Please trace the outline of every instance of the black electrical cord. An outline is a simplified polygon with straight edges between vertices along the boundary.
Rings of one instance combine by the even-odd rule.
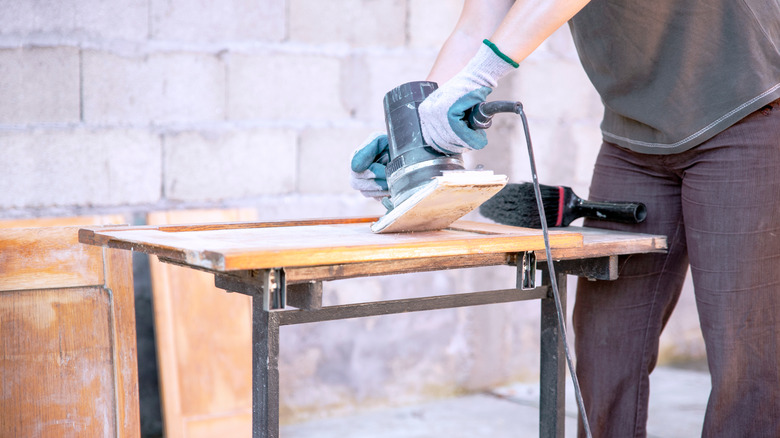
[[[540,187],[538,179],[531,139],[526,116],[521,102],[507,101],[481,102],[466,113],[469,126],[473,129],[485,129],[491,126],[493,115],[503,112],[511,112],[520,115],[522,121],[529,157],[534,190],[542,227],[549,276],[558,317],[559,328],[562,338],[567,363],[573,383],[576,399],[587,438],[592,437],[578,380],[569,348],[566,333],[566,319],[562,307],[551,251],[547,224]]]
[[[516,113],[521,116],[528,152],[534,189],[542,227],[549,275],[558,316],[559,328],[562,335],[563,344],[566,358],[573,384],[578,405],[586,434],[588,438],[592,438],[578,379],[574,367],[566,336],[566,319],[564,315],[556,278],[549,240],[548,229],[544,209],[536,168],[533,150],[526,116],[523,110],[521,102],[517,102]]]

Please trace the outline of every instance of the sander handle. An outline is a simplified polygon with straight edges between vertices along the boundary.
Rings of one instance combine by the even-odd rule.
[[[492,124],[492,118],[495,114],[502,113],[511,113],[520,114],[522,111],[522,103],[514,101],[493,101],[489,102],[482,102],[467,110],[465,117],[470,128],[473,129],[488,129]]]

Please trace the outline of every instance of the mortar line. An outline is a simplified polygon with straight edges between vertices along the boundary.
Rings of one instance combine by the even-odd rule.
[[[85,123],[84,110],[84,101],[85,97],[84,86],[84,71],[83,48],[79,47],[79,109],[79,119],[81,123]]]
[[[160,200],[164,202],[167,201],[166,184],[165,178],[167,171],[167,167],[165,158],[165,154],[166,146],[164,134],[161,133],[159,134],[161,166],[160,171],[161,175],[160,190]]]

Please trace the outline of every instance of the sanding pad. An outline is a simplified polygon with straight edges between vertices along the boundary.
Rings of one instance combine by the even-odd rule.
[[[376,222],[371,225],[371,230],[376,233],[387,233],[440,230],[472,211],[503,188],[507,183],[507,177],[503,175],[496,175],[491,171],[450,171],[433,178],[400,204],[383,216]]]

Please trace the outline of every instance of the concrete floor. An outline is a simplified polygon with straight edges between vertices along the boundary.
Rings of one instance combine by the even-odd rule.
[[[434,438],[438,437],[457,438],[482,438],[527,437],[538,436],[538,386],[534,384],[516,384],[487,392],[413,406],[361,413],[356,415],[324,419],[284,426],[281,430],[281,438]],[[647,430],[649,438],[687,438],[699,436],[710,389],[709,375],[704,372],[662,367],[655,370],[651,377],[650,411]],[[576,437],[576,406],[571,380],[567,378],[566,437]]]

